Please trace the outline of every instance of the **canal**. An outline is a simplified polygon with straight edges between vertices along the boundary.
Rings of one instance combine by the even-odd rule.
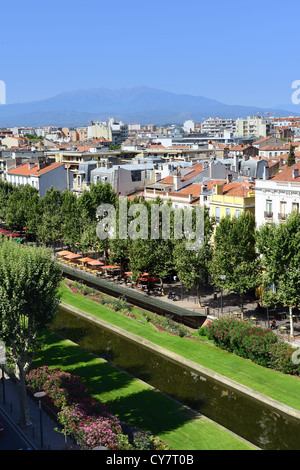
[[[51,327],[53,331],[73,341],[82,347],[105,359],[110,363],[131,374],[216,422],[264,450],[300,450],[300,421],[294,417],[221,382],[208,375],[185,365],[152,349],[150,350],[144,345],[94,322],[68,309],[60,307],[59,312]]]

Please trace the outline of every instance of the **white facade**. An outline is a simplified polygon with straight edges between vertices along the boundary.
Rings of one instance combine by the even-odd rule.
[[[236,127],[235,136],[257,136],[266,137],[271,127],[272,127],[267,119],[257,116],[252,117],[248,116],[247,119],[239,118],[236,121]]]
[[[194,132],[195,128],[195,124],[193,120],[188,120],[184,122],[183,127],[184,131],[188,133],[193,132]]]
[[[295,178],[294,182],[292,178],[290,181],[279,181],[272,179],[265,180],[263,179],[256,180],[255,187],[255,215],[257,227],[259,227],[267,223],[273,222],[277,223],[286,220],[287,216],[294,210],[299,210],[300,202],[300,183],[299,178]]]
[[[201,132],[209,134],[211,136],[213,136],[217,134],[222,134],[226,131],[226,136],[229,138],[233,137],[230,135],[235,132],[236,128],[236,122],[234,119],[228,118],[224,119],[220,118],[208,118],[208,119],[201,123]]]

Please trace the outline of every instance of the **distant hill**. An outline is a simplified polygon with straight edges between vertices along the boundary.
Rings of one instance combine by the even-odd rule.
[[[208,117],[229,117],[234,118],[261,115],[271,110],[252,106],[227,105],[218,101],[199,96],[194,96],[186,94],[177,94],[166,91],[143,87],[134,87],[115,90],[103,88],[65,92],[51,98],[37,101],[4,105],[0,105],[0,127],[25,126],[43,126],[47,125],[66,126],[75,126],[88,125],[91,120],[106,121],[108,117],[113,117],[126,123],[157,124],[175,123],[181,124],[188,119],[192,119],[197,123]],[[282,109],[272,110],[278,116],[297,115],[297,111],[293,112]]]

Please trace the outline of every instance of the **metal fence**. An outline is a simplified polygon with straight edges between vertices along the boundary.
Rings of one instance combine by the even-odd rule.
[[[132,288],[128,287],[102,279],[86,272],[80,271],[70,266],[62,265],[63,274],[67,277],[78,281],[82,281],[89,286],[114,297],[125,297],[130,303],[150,311],[160,314],[173,316],[172,317],[176,320],[193,327],[197,327],[203,324],[208,314],[208,308],[199,309],[197,312],[180,307],[174,303],[170,304],[166,302],[145,293],[139,292]]]

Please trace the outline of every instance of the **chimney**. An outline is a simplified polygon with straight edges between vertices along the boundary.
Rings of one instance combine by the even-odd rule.
[[[159,181],[161,178],[161,173],[159,172],[155,172],[155,183]]]
[[[270,177],[270,171],[269,166],[265,166],[263,172],[263,178],[264,180],[268,180]]]
[[[223,188],[224,184],[218,184],[215,186],[216,190],[216,195],[223,195]]]
[[[299,175],[299,169],[293,169],[292,174],[293,179],[297,178]]]
[[[227,175],[227,183],[230,183],[232,180],[232,175],[233,174],[229,173]]]
[[[174,185],[175,189],[175,191],[178,191],[182,186],[181,175],[176,174],[176,175],[173,176]]]

